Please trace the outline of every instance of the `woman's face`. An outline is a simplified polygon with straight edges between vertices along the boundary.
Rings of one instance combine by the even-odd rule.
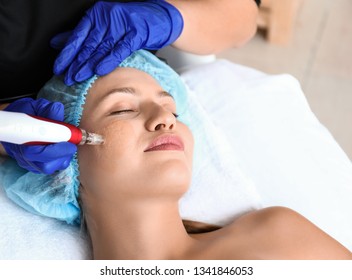
[[[80,179],[83,190],[90,192],[95,196],[103,196],[108,199],[117,195],[122,197],[126,194],[145,197],[147,195],[158,196],[174,194],[180,196],[186,191],[190,183],[193,148],[193,138],[187,126],[177,120],[175,102],[171,96],[163,90],[153,78],[144,72],[131,68],[118,68],[108,75],[99,78],[89,91],[84,108],[80,126],[88,131],[103,135],[105,143],[99,146],[91,146],[85,145],[79,148],[78,155],[80,170]]]

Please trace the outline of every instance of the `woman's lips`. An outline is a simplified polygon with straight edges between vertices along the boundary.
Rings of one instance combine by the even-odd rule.
[[[183,142],[178,136],[174,135],[162,135],[153,140],[152,142],[146,149],[144,152],[158,151],[165,150],[173,150],[182,151],[184,150],[184,146]]]

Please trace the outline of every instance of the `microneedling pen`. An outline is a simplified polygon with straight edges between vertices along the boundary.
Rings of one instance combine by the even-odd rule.
[[[97,134],[88,132],[85,130],[67,123],[30,115],[24,113],[0,111],[0,141],[16,144],[39,145],[46,145],[61,142],[70,142],[77,145],[89,144],[90,145],[99,145],[104,143],[104,140],[102,136]]]

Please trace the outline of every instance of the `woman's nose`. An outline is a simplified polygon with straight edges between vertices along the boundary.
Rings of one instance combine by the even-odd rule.
[[[156,106],[150,111],[150,116],[146,124],[147,129],[150,131],[167,130],[171,130],[175,129],[176,125],[176,118],[174,114],[170,111],[160,106]]]

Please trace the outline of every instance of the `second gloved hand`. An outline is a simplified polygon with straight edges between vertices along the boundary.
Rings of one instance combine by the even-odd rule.
[[[54,66],[54,72],[56,75],[65,74],[65,83],[70,86],[75,82],[79,82],[87,79],[95,74],[102,75],[108,74],[113,70],[127,57],[133,52],[140,49],[145,49],[156,50],[172,43],[180,36],[183,28],[183,19],[179,11],[173,6],[163,0],[150,0],[143,2],[122,3],[110,2],[98,2],[89,10],[73,31],[65,46],[56,60]],[[59,41],[64,37],[60,35],[52,39],[52,45],[60,45]]]
[[[74,154],[78,150],[75,144],[65,142],[47,145],[18,145],[5,142],[1,142],[7,154],[16,160],[21,167],[35,173],[40,173],[51,174],[58,170],[62,170],[67,168]],[[64,115],[64,108],[62,104],[57,102],[50,102],[45,99],[34,100],[30,98],[23,98],[12,103],[5,108],[4,111],[19,112],[51,119],[59,121],[63,121]]]

